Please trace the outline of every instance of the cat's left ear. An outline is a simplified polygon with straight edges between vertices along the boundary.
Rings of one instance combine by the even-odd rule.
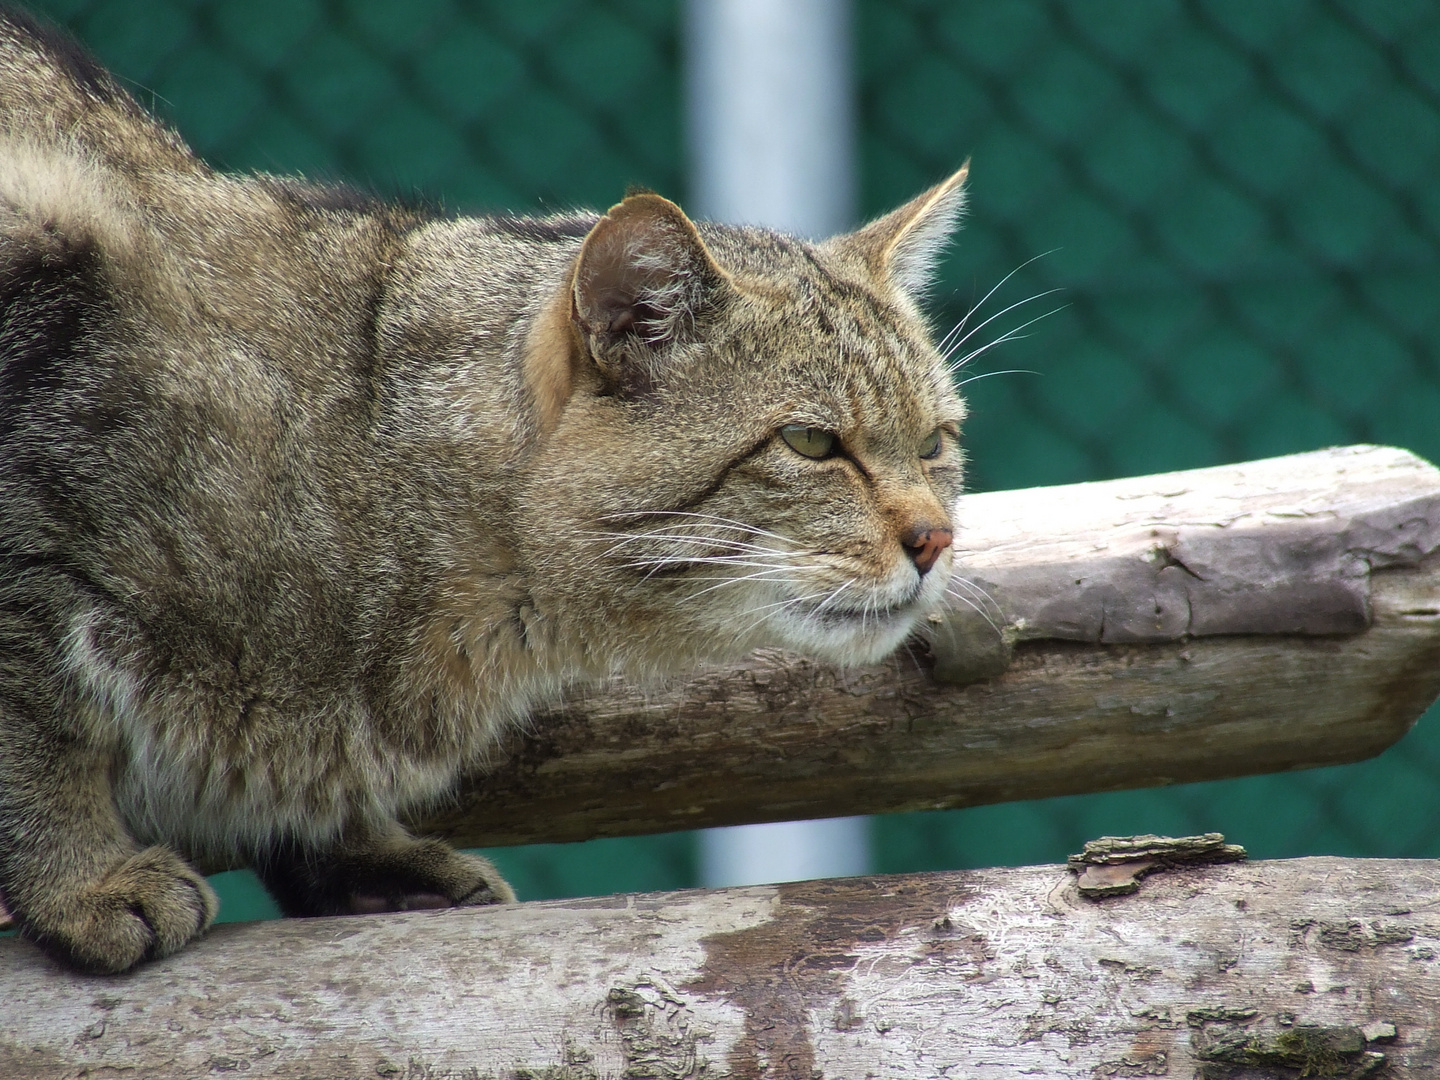
[[[957,228],[966,205],[964,186],[970,165],[967,161],[954,175],[914,199],[854,232],[828,241],[837,248],[859,255],[877,280],[890,283],[914,300],[922,296],[930,284],[940,254]]]
[[[572,317],[595,362],[609,381],[622,391],[641,391],[659,375],[658,368],[668,350],[696,338],[698,321],[719,303],[728,287],[728,276],[715,264],[694,225],[675,204],[652,192],[629,196],[598,221],[584,241],[572,279]]]

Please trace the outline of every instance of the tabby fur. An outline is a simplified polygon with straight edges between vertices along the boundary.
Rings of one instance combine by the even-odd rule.
[[[756,228],[695,223],[657,194],[634,194],[602,215],[448,218],[282,177],[217,175],[64,36],[17,14],[0,15],[0,892],[23,932],[69,964],[109,972],[173,952],[205,930],[218,903],[196,866],[252,865],[289,915],[499,902],[514,897],[489,862],[407,834],[396,815],[445,796],[462,770],[480,767],[506,727],[571,683],[620,671],[643,679],[777,645],[840,664],[872,662],[896,647],[947,588],[951,507],[960,489],[962,404],[917,307],[922,287],[961,210],[963,172],[860,231],[818,244]],[[788,424],[836,435],[835,454],[810,459],[781,437]]]

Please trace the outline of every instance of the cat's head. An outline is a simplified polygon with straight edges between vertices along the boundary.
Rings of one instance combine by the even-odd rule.
[[[564,322],[563,349],[552,335],[529,372],[543,432],[522,525],[548,610],[586,636],[582,646],[640,667],[726,658],[767,644],[842,663],[872,663],[896,647],[943,598],[950,576],[954,505],[963,481],[959,431],[965,408],[919,310],[919,298],[963,208],[964,171],[859,231],[815,244],[765,230],[692,223],[675,205],[653,194],[634,195],[611,209],[588,233],[552,319]]]

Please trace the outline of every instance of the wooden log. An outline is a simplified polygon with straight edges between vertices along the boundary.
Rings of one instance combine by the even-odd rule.
[[[368,1080],[535,1080],[791,1078],[1004,1080],[1167,1076],[1179,1078],[1430,1077],[1440,1062],[1440,861],[1311,859],[1156,869],[1134,894],[1096,901],[1080,896],[1072,872],[1056,866],[887,877],[443,911],[221,926],[183,953],[121,977],[85,977],[63,970],[23,941],[0,940],[0,1075],[15,1080],[131,1075],[157,1079],[231,1075]]]
[[[958,585],[952,606],[931,616],[930,636],[877,667],[845,671],[772,652],[656,690],[617,682],[580,692],[509,741],[497,767],[469,783],[455,806],[423,823],[427,830],[473,846],[569,840],[735,823],[946,807],[1238,776],[1354,761],[1374,755],[1401,737],[1440,692],[1440,471],[1404,450],[1351,447],[1239,465],[1091,484],[966,496],[958,509]]]

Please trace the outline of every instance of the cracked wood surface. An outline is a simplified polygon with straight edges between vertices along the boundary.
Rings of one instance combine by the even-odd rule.
[[[0,940],[5,1023],[0,1026],[0,1075],[16,1080],[125,1075],[164,1079],[213,1075],[430,1080],[580,1080],[656,1078],[951,1078],[1262,1077],[1434,1076],[1440,1059],[1440,862],[1311,858],[1165,869],[1151,874],[1134,895],[1095,901],[1079,896],[1073,874],[1059,866],[899,876],[468,909],[221,926],[183,953],[121,977],[86,977],[61,970],[26,942]]]
[[[493,771],[466,784],[457,805],[424,823],[426,830],[472,846],[558,841],[758,821],[950,807],[1270,772],[1361,760],[1397,741],[1440,692],[1440,470],[1403,450],[1350,447],[1232,466],[1090,484],[966,496],[958,509],[957,561],[965,598],[931,617],[929,643],[916,642],[884,665],[847,671],[771,652],[658,689],[611,683],[579,692],[510,739]]]

